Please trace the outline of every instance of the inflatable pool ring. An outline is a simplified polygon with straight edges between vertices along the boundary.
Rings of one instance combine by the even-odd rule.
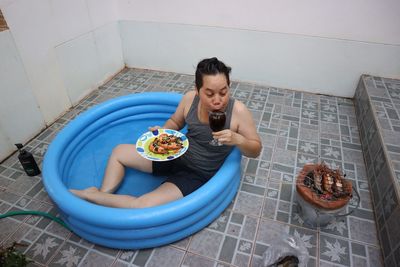
[[[81,189],[93,186],[100,187],[107,160],[115,146],[122,143],[135,144],[137,138],[151,126],[163,124],[173,113],[182,97],[180,94],[159,92],[134,94],[113,99],[91,108],[74,119],[57,135],[48,148],[43,162],[43,181],[48,194],[59,209],[61,217],[74,233],[93,243],[113,248],[126,249],[139,249],[155,247],[175,242],[197,232],[215,220],[231,202],[237,191],[241,176],[240,169],[241,155],[237,147],[233,150],[215,176],[198,190],[181,199],[155,207],[139,209],[131,209],[104,207],[81,199],[69,192],[70,188]],[[154,189],[161,184],[164,178],[155,176],[127,168],[124,180],[115,193],[120,194],[140,195]]]

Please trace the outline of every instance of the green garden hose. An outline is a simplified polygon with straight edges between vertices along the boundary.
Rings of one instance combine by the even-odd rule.
[[[66,225],[64,221],[63,221],[59,218],[52,215],[48,213],[39,211],[31,211],[27,210],[29,211],[14,211],[8,212],[4,214],[0,214],[0,219],[1,219],[12,216],[21,215],[29,215],[42,216],[52,220],[58,223],[67,229],[71,231],[71,229]]]

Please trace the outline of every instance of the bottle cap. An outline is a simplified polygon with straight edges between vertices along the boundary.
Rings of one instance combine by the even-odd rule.
[[[23,147],[24,146],[20,143],[18,143],[14,145],[19,149],[22,149]]]
[[[22,150],[23,146],[21,143],[18,143],[14,145],[18,148],[18,149],[20,153],[21,154],[25,154],[26,152],[23,148]]]

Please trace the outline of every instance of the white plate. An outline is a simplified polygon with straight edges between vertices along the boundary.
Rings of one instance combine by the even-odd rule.
[[[139,154],[143,157],[150,160],[155,161],[167,161],[175,159],[179,157],[184,154],[187,150],[189,146],[189,142],[186,136],[182,133],[178,131],[170,129],[158,129],[154,131],[149,131],[145,133],[139,137],[136,143],[136,149]],[[165,134],[172,135],[179,137],[182,141],[183,147],[178,151],[170,150],[170,153],[166,154],[158,154],[154,153],[149,150],[149,146],[154,140],[156,138],[161,134]]]

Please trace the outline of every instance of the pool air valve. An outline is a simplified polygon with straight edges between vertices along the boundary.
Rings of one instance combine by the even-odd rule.
[[[18,158],[23,168],[28,176],[32,176],[39,175],[41,172],[32,154],[24,149],[23,150],[23,145],[20,143],[16,144],[15,144],[19,151],[19,153]]]

